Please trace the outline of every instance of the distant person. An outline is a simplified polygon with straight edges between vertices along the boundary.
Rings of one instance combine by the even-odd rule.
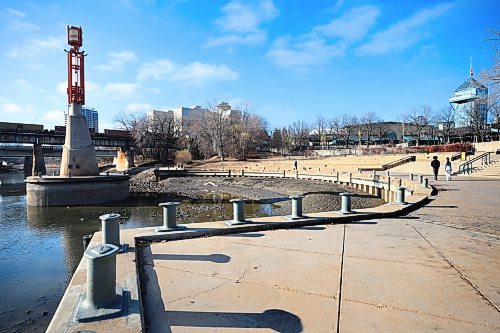
[[[295,170],[298,170],[298,162],[296,159],[294,162],[294,166]]]
[[[446,180],[449,181],[451,180],[452,167],[450,159],[447,156],[445,166],[445,172]]]
[[[439,170],[440,165],[440,161],[439,161],[437,156],[434,156],[433,159],[432,163],[431,161],[431,166],[433,169],[434,176],[434,180],[438,181],[437,180],[437,178]]]

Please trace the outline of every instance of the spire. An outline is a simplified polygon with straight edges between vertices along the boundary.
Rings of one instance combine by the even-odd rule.
[[[472,56],[470,56],[470,77],[472,77],[474,75],[472,65]]]

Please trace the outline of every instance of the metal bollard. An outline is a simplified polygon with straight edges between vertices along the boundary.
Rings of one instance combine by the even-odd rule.
[[[348,192],[343,192],[345,193],[340,193],[341,199],[341,210],[338,212],[342,214],[347,214],[352,213],[351,206],[351,198],[352,194]]]
[[[422,185],[424,177],[423,175],[419,175],[419,183],[421,183]]]
[[[77,307],[75,318],[78,322],[82,322],[96,320],[105,316],[107,317],[119,314],[122,310],[124,305],[123,290],[120,288],[116,289],[116,254],[120,249],[112,244],[101,244],[96,246],[89,248],[84,252],[84,257],[87,258],[87,283],[85,296],[80,296]]]
[[[428,188],[428,178],[424,178],[422,183],[421,184],[423,188]]]
[[[155,228],[155,232],[164,232],[187,229],[185,226],[178,226],[176,222],[176,206],[181,204],[179,202],[165,202],[158,205],[163,208],[163,226]]]
[[[235,225],[247,223],[245,219],[245,215],[244,211],[245,205],[245,200],[243,199],[233,199],[229,201],[233,203],[233,220],[228,221],[224,222],[228,225]]]
[[[102,228],[102,239],[101,244],[110,244],[120,247],[119,219],[120,215],[115,213],[105,214],[100,216],[99,219],[101,220]]]
[[[415,174],[411,173],[409,175],[409,180],[413,181],[414,179],[414,175]]]
[[[305,197],[302,195],[294,195],[289,197],[292,201],[292,211],[291,215],[284,217],[287,219],[293,220],[294,219],[300,219],[305,217],[302,214],[302,199]]]
[[[402,205],[406,204],[405,199],[405,192],[406,188],[404,187],[400,187],[397,189],[396,198],[396,204],[402,204]]]
[[[120,234],[119,221],[120,215],[116,213],[112,213],[108,214],[100,215],[99,219],[101,220],[102,230],[102,239],[101,244],[111,244],[119,247],[120,252],[125,252],[128,246],[127,244],[120,244]]]
[[[390,171],[388,170],[386,170],[386,176],[389,177],[390,175]]]

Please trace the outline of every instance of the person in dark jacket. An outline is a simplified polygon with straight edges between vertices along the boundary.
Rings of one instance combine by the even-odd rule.
[[[439,170],[440,165],[440,161],[439,161],[437,156],[434,156],[432,162],[431,161],[431,166],[433,169],[434,176],[434,180],[437,180],[437,178]]]

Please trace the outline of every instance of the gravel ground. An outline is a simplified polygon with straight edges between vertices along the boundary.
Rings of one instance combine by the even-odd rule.
[[[158,182],[154,181],[153,169],[149,169],[132,176],[131,183],[131,194],[158,193],[172,200],[196,200],[209,198],[213,195],[228,194],[227,198],[240,197],[262,203],[274,204],[270,215],[288,215],[291,210],[291,203],[288,199],[288,195],[301,194],[305,195],[303,202],[303,210],[305,214],[314,212],[339,210],[341,205],[339,193],[347,191],[353,193],[352,200],[352,209],[374,207],[385,203],[381,199],[353,189],[347,189],[341,186],[326,182],[290,179],[247,177],[249,178],[201,177],[172,177]],[[185,217],[186,213],[179,212]],[[212,206],[211,209],[218,209]]]

